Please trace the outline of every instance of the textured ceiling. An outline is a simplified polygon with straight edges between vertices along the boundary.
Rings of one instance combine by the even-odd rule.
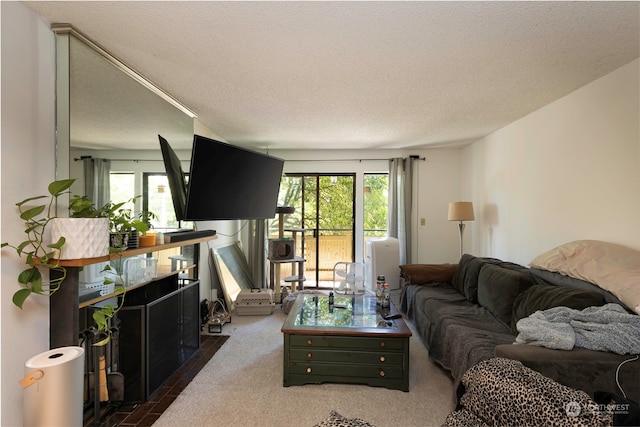
[[[197,114],[200,121],[225,141],[255,148],[399,148],[470,142],[488,134],[639,57],[640,2],[408,2],[242,2],[75,2],[24,2],[49,23],[69,23],[182,102]]]

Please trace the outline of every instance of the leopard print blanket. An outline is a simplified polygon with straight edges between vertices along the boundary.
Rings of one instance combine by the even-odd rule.
[[[375,427],[375,426],[359,418],[347,418],[343,416],[337,412],[332,410],[328,418],[320,423],[315,425],[314,427]]]
[[[613,415],[594,402],[586,392],[567,387],[528,368],[518,361],[501,358],[492,358],[478,363],[467,371],[462,378],[463,395],[460,400],[457,410],[448,415],[443,426],[451,427],[474,426],[609,426],[613,424]]]

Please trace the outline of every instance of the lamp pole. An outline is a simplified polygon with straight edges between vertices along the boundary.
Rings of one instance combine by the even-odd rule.
[[[460,250],[460,257],[462,257],[463,253],[463,237],[465,226],[464,222],[462,221],[459,222],[459,226]]]

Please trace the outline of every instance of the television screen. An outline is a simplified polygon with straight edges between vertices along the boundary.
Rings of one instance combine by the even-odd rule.
[[[194,135],[188,187],[185,220],[269,219],[275,217],[278,195],[284,160],[197,135]]]
[[[187,195],[187,185],[184,173],[182,169],[180,160],[169,144],[166,139],[158,135],[164,163],[173,204],[177,221],[181,221],[185,219],[185,214]]]

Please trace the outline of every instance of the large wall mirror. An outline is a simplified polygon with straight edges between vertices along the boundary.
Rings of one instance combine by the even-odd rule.
[[[112,170],[163,172],[158,139],[158,133],[166,138],[188,166],[194,130],[194,114],[169,95],[67,24],[51,26],[56,35],[57,53],[57,127],[56,174],[58,179],[70,177],[77,179],[71,193],[92,195],[98,205],[102,201],[85,190],[85,184],[90,178],[85,179],[87,165],[81,158],[108,159]],[[140,179],[136,179],[136,193],[141,192]]]

